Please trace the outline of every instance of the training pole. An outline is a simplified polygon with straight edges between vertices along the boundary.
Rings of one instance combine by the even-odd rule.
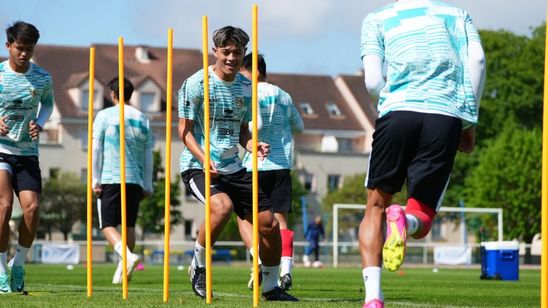
[[[204,88],[204,133],[205,137],[204,146],[205,155],[203,167],[204,167],[205,179],[205,234],[206,262],[206,303],[211,305],[212,299],[212,285],[211,230],[210,201],[210,187],[211,183],[210,170],[210,108],[208,60],[208,20],[207,16],[203,16],[202,23],[203,32],[202,35],[203,62]]]
[[[88,85],[89,83],[88,93],[89,91],[88,100],[88,132],[87,174],[87,218],[86,222],[87,236],[87,280],[87,296],[92,297],[92,189],[93,191],[92,182],[92,138],[94,99],[94,85],[95,63],[95,47],[90,47],[89,70],[89,77]]]
[[[165,186],[164,219],[164,303],[167,303],[169,296],[169,235],[171,228],[171,165],[171,108],[173,97],[172,82],[173,84],[173,29],[169,28],[167,31],[167,69],[166,92],[166,171],[165,169],[166,176],[164,186]]]
[[[541,231],[542,248],[541,259],[541,308],[548,308],[548,257],[548,148],[547,150],[548,142],[548,37],[545,37],[545,57],[544,86],[543,119],[542,159],[542,185],[541,202],[542,206]],[[547,31],[545,35],[548,34],[548,22],[545,27]],[[548,7],[546,15],[548,18]]]
[[[124,109],[125,105],[124,88],[124,53],[123,46],[124,42],[123,37],[120,37],[118,42],[119,44],[118,48],[119,64],[119,107],[120,113],[119,118],[120,122],[120,137],[119,141],[120,145],[119,149],[120,155],[120,178],[121,200],[121,205],[122,253],[123,279],[123,298],[125,301],[128,297],[127,256],[127,224],[126,201],[126,189],[125,166],[125,118]]]
[[[172,123],[172,71],[173,49],[173,29],[169,28],[168,33],[167,60],[166,100],[166,136],[165,159],[166,163],[165,170],[165,217],[164,221],[165,225],[164,232],[164,278],[163,301],[167,304],[169,293],[169,273],[170,251],[170,196],[171,174],[171,141],[172,137],[171,133]]]
[[[253,307],[258,307],[259,305],[260,294],[259,279],[259,267],[258,263],[259,257],[259,247],[258,208],[258,129],[257,125],[258,121],[258,94],[257,92],[258,78],[258,7],[255,3],[252,8],[252,142],[253,146],[252,153],[252,193],[253,241]]]

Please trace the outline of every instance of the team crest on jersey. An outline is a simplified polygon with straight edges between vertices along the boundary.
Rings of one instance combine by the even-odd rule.
[[[244,103],[244,101],[243,97],[237,97],[236,100],[236,104],[238,107],[242,107]]]

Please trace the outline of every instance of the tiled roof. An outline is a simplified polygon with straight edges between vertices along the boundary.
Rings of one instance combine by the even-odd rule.
[[[303,117],[305,129],[352,130],[362,130],[361,126],[349,107],[330,76],[316,75],[276,74],[268,74],[268,81],[278,86],[290,94],[297,108]],[[341,116],[334,116],[329,113],[327,109],[326,104],[331,102],[336,104],[341,113]],[[300,105],[304,102],[309,103],[315,113],[312,115],[305,115]]]
[[[55,100],[62,116],[69,117],[85,117],[86,115],[80,111],[68,95],[68,90],[76,86],[88,78],[89,62],[89,47],[73,47],[46,45],[38,44],[34,56],[35,62],[50,72],[54,79]],[[146,77],[152,80],[162,88],[162,111],[165,111],[166,69],[166,48],[145,47],[148,51],[151,59],[150,63],[140,63],[135,55],[135,49],[139,46],[124,46],[125,66],[125,77],[140,84]],[[173,49],[173,108],[176,109],[176,100],[177,90],[185,79],[202,67],[202,55],[199,50],[181,49]],[[95,77],[104,87],[118,72],[118,45],[95,45],[96,52],[95,67]],[[103,99],[109,100],[108,91]],[[163,114],[158,117],[163,118]]]
[[[364,77],[359,75],[339,75],[343,80],[356,99],[359,103],[365,113],[371,124],[375,125],[374,124],[378,114],[376,109],[376,105],[371,99],[366,89],[364,82]]]

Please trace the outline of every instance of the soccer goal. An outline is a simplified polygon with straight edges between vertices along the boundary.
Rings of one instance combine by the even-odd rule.
[[[441,218],[445,214],[460,214],[461,218],[459,223],[461,232],[459,245],[466,244],[466,229],[464,215],[466,213],[487,214],[496,215],[496,228],[498,241],[503,241],[503,212],[502,208],[478,208],[456,207],[441,207],[437,219]],[[341,231],[340,223],[340,212],[343,210],[361,210],[360,214],[362,214],[365,209],[365,205],[361,204],[334,204],[333,209],[333,254],[333,267],[338,267],[339,263],[339,249],[350,246],[357,246],[357,234],[354,240],[350,242],[347,241],[343,242],[339,241],[339,235]],[[412,242],[408,242],[408,247],[433,247],[441,244],[433,242],[426,243]],[[446,242],[441,245],[451,245],[451,243],[446,243]],[[352,223],[357,227],[356,222]],[[457,243],[453,243],[454,246]]]

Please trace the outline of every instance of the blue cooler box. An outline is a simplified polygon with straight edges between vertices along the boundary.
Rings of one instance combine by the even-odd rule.
[[[514,280],[519,280],[519,255],[518,253],[519,249],[517,241],[504,241],[498,242],[492,241],[494,242],[481,242],[483,252],[482,259],[482,278],[485,279]]]

